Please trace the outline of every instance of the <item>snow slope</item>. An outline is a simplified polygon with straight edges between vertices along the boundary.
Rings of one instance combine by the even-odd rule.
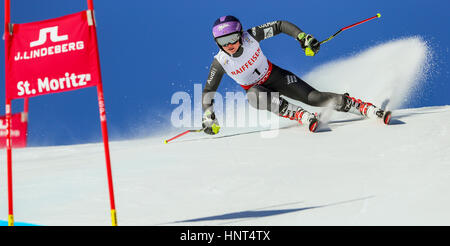
[[[397,110],[391,126],[386,126],[375,121],[354,119],[340,120],[331,120],[326,130],[313,134],[301,127],[294,126],[281,129],[276,138],[262,138],[260,132],[246,133],[231,136],[209,137],[194,134],[168,144],[163,144],[163,137],[111,143],[111,150],[119,225],[449,225],[450,185],[450,125],[445,123],[450,121],[450,106],[437,107]],[[83,145],[34,148],[14,150],[14,173],[15,221],[44,225],[110,225],[107,184],[102,144]],[[5,155],[1,154],[2,178],[0,182],[0,220],[7,221],[7,209],[5,171]]]
[[[391,126],[386,126],[374,120],[362,120],[358,116],[334,112],[317,133],[312,133],[288,120],[282,119],[279,129],[269,131],[267,127],[224,127],[218,136],[208,136],[201,133],[191,133],[168,144],[163,144],[163,140],[183,130],[162,132],[160,137],[111,142],[111,153],[118,220],[119,225],[376,225],[449,225],[450,189],[450,124],[450,105],[424,108],[398,109],[405,101],[417,96],[414,92],[426,72],[428,51],[425,43],[419,38],[413,37],[381,44],[351,57],[323,65],[305,76],[317,89],[349,93],[395,111]],[[42,225],[110,225],[109,202],[103,144],[92,144],[18,149],[13,151],[14,173],[14,209],[16,221]],[[7,221],[6,156],[4,152],[0,155],[0,225]]]

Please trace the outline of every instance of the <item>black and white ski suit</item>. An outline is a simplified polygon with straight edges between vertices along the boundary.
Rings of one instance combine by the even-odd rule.
[[[212,109],[214,95],[225,73],[233,79],[244,88],[247,93],[247,97],[250,105],[258,109],[265,109],[278,114],[281,105],[284,99],[280,97],[274,98],[274,94],[269,92],[277,92],[281,95],[304,103],[313,106],[327,106],[331,104],[339,111],[344,103],[343,95],[329,92],[321,92],[315,89],[290,71],[285,70],[270,62],[264,55],[258,43],[262,40],[284,33],[296,39],[298,35],[302,30],[290,22],[284,21],[275,21],[249,29],[243,33],[241,45],[237,52],[231,56],[221,49],[215,57],[211,65],[207,81],[203,90],[202,99],[202,106],[203,110]],[[272,102],[270,103],[259,103],[261,102]]]

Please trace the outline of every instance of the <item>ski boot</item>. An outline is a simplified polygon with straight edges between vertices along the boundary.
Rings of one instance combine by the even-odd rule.
[[[343,106],[337,111],[356,113],[354,114],[359,114],[365,117],[370,118],[380,119],[383,120],[384,124],[388,125],[390,123],[391,117],[391,111],[385,111],[373,105],[372,103],[364,102],[362,100],[354,98],[355,97],[350,97],[348,93],[345,93],[343,97],[344,101],[344,102]]]
[[[288,101],[283,101],[283,102],[280,107],[280,116],[288,119],[297,121],[298,122],[302,125],[308,125],[309,129],[312,133],[316,131],[319,124],[319,120],[318,119],[317,114],[313,114],[305,110],[298,106],[293,105],[287,102]]]

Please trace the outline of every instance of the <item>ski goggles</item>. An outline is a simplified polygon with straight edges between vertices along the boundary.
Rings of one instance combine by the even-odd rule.
[[[220,46],[224,47],[230,44],[235,44],[241,37],[240,33],[234,33],[229,35],[216,38],[216,41]]]

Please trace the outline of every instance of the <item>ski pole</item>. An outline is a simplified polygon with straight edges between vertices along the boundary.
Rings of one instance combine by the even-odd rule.
[[[335,37],[343,31],[351,28],[366,22],[376,18],[381,18],[381,14],[379,12],[378,14],[374,16],[369,18],[353,24],[342,28],[337,32],[328,38],[318,43],[322,44],[321,45],[329,41]],[[309,56],[313,56],[314,54],[310,47],[307,47],[305,51],[305,53]]]
[[[191,132],[200,132],[204,131],[205,128],[201,128],[203,129],[188,130],[173,137],[169,139],[165,140],[164,141],[165,144],[167,144],[171,141],[184,135]]]

